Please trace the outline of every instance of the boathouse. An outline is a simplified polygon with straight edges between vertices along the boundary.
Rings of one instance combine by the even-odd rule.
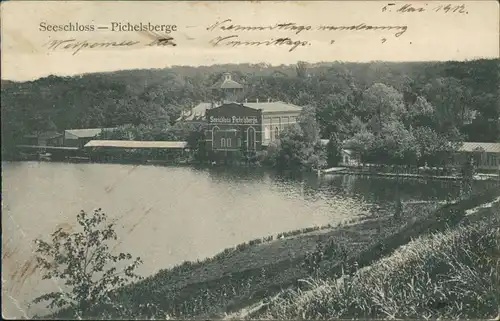
[[[360,165],[361,163],[359,157],[355,151],[351,149],[342,149],[341,152],[341,159],[339,164],[340,166],[351,167],[355,167]]]
[[[90,141],[94,139],[104,131],[110,131],[116,128],[89,128],[87,129],[71,129],[65,130],[64,135],[64,146],[69,147],[75,147],[82,148]]]
[[[95,161],[104,161],[108,160],[121,161],[126,161],[155,162],[159,163],[168,162],[184,162],[188,160],[189,156],[189,152],[188,143],[183,141],[139,141],[117,140],[90,140],[84,147],[85,151],[90,158]]]
[[[47,131],[45,132],[36,133],[29,135],[25,135],[23,138],[23,145],[40,146],[63,146],[64,140],[64,134],[54,131]]]
[[[462,166],[468,159],[472,158],[477,170],[500,170],[500,143],[469,142],[464,142],[463,144],[455,154],[453,158],[453,161],[456,166]]]
[[[362,163],[358,153],[348,144],[348,141],[345,141],[342,143],[343,147],[340,152],[341,154],[340,160],[338,164],[339,166],[348,167],[356,167],[361,165]],[[321,139],[320,141],[322,145],[326,147],[329,143],[329,139]]]

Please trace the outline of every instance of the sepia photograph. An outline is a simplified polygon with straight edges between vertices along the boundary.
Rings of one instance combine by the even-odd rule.
[[[500,319],[500,5],[495,1],[258,1],[10,1],[1,3],[2,315],[4,319],[97,320],[186,320],[449,319]]]

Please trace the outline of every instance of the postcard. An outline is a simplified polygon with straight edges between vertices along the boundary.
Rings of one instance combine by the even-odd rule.
[[[1,5],[2,233],[2,316],[7,319],[316,319],[339,318],[398,319],[500,319],[500,18],[498,1],[478,1],[3,1]]]

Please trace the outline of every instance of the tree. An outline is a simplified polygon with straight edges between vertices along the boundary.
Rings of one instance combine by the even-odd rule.
[[[48,308],[68,309],[76,318],[90,317],[96,308],[113,305],[112,291],[123,286],[131,280],[141,278],[133,272],[142,262],[138,256],[132,263],[127,264],[124,262],[132,259],[132,255],[127,253],[112,254],[107,242],[118,240],[114,228],[114,223],[106,224],[106,214],[100,209],[96,209],[91,217],[82,210],[77,217],[78,223],[83,230],[69,234],[61,228],[52,234],[52,239],[49,243],[39,239],[35,240],[37,265],[43,270],[43,279],[53,279],[64,282],[64,284],[69,290],[44,294],[35,299],[35,303],[49,301]],[[117,268],[122,265],[122,270]]]
[[[324,149],[319,140],[313,141],[310,140],[300,125],[295,124],[288,127],[280,133],[279,143],[274,146],[272,155],[275,157],[275,161],[269,160],[269,163],[275,163],[278,169],[296,169],[300,170],[318,168],[324,167],[326,164],[326,157]]]
[[[425,98],[421,96],[417,96],[414,103],[410,104],[408,107],[407,115],[407,119],[412,123],[416,123],[420,122],[423,126],[429,123],[428,118],[432,117],[434,112],[434,108]]]
[[[397,121],[393,121],[384,124],[379,138],[375,143],[375,152],[378,157],[378,161],[382,161],[386,164],[416,164],[419,157],[419,150],[411,130],[406,129],[402,123]]]
[[[413,132],[416,141],[416,145],[419,151],[420,158],[419,161],[420,165],[424,165],[426,163],[432,166],[439,166],[446,165],[451,159],[453,153],[461,146],[461,140],[455,141],[451,140],[445,135],[439,133],[428,127],[418,127]]]
[[[467,197],[468,195],[469,197],[472,192],[472,185],[475,173],[475,167],[474,160],[472,155],[469,155],[467,160],[463,166],[462,169],[462,178],[461,185],[462,197]]]
[[[304,138],[307,142],[314,144],[315,142],[319,140],[320,134],[320,128],[318,123],[316,119],[316,109],[312,106],[307,106],[302,109],[301,113],[298,118],[299,125],[303,132]]]
[[[327,162],[328,166],[337,166],[341,160],[342,158],[342,143],[339,139],[337,134],[333,133],[330,137],[330,138],[326,147],[327,158]]]
[[[471,114],[466,101],[467,92],[460,80],[452,77],[442,77],[435,79],[424,87],[424,92],[430,102],[436,107],[434,117],[437,127],[436,129],[442,132],[447,132],[454,128],[460,129],[466,122],[470,120]]]
[[[286,128],[280,133],[279,144],[276,145],[277,149],[275,155],[276,159],[275,164],[280,169],[294,169],[302,167],[306,160],[305,151],[306,146],[304,143],[304,133],[300,126],[295,124]]]
[[[351,94],[347,93],[338,93],[325,96],[320,103],[318,103],[317,117],[324,137],[328,137],[333,133],[343,136],[349,135],[349,129],[348,127],[353,118],[354,105],[352,102]]]
[[[189,149],[193,150],[195,158],[199,161],[204,160],[206,152],[205,134],[206,126],[201,123],[194,123],[179,121],[170,128],[168,132],[173,139],[183,141],[187,141]]]
[[[371,128],[374,133],[381,131],[385,123],[389,121],[399,119],[405,112],[405,108],[402,94],[394,88],[381,83],[375,83],[363,93],[362,105],[366,118],[370,120]]]
[[[320,168],[326,165],[326,156],[325,151],[321,143],[319,134],[320,134],[319,124],[316,120],[316,112],[314,107],[310,106],[306,106],[302,111],[297,124],[292,125],[283,130],[279,138],[279,144],[276,145],[276,150],[274,154],[276,158],[275,162],[278,168],[283,169],[305,169]]]
[[[303,79],[308,77],[308,65],[306,62],[300,61],[296,64],[296,76]]]

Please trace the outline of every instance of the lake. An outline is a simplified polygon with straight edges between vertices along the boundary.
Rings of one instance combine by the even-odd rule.
[[[366,214],[375,205],[391,209],[398,194],[403,201],[445,199],[449,193],[456,197],[459,192],[459,182],[408,180],[398,183],[388,178],[341,175],[320,177],[310,176],[299,178],[284,177],[261,169],[249,168],[203,168],[108,164],[78,164],[39,162],[2,162],[2,184],[2,304],[4,317],[27,317],[42,310],[38,307],[27,307],[29,301],[44,291],[57,289],[57,284],[51,281],[42,281],[34,266],[33,241],[37,238],[48,239],[48,235],[60,227],[70,231],[75,227],[76,217],[80,210],[91,211],[96,208],[102,208],[109,218],[117,220],[118,243],[116,249],[141,257],[144,263],[138,272],[144,277],[187,260],[202,259],[216,254],[224,249],[256,238],[316,225],[334,224]]]

